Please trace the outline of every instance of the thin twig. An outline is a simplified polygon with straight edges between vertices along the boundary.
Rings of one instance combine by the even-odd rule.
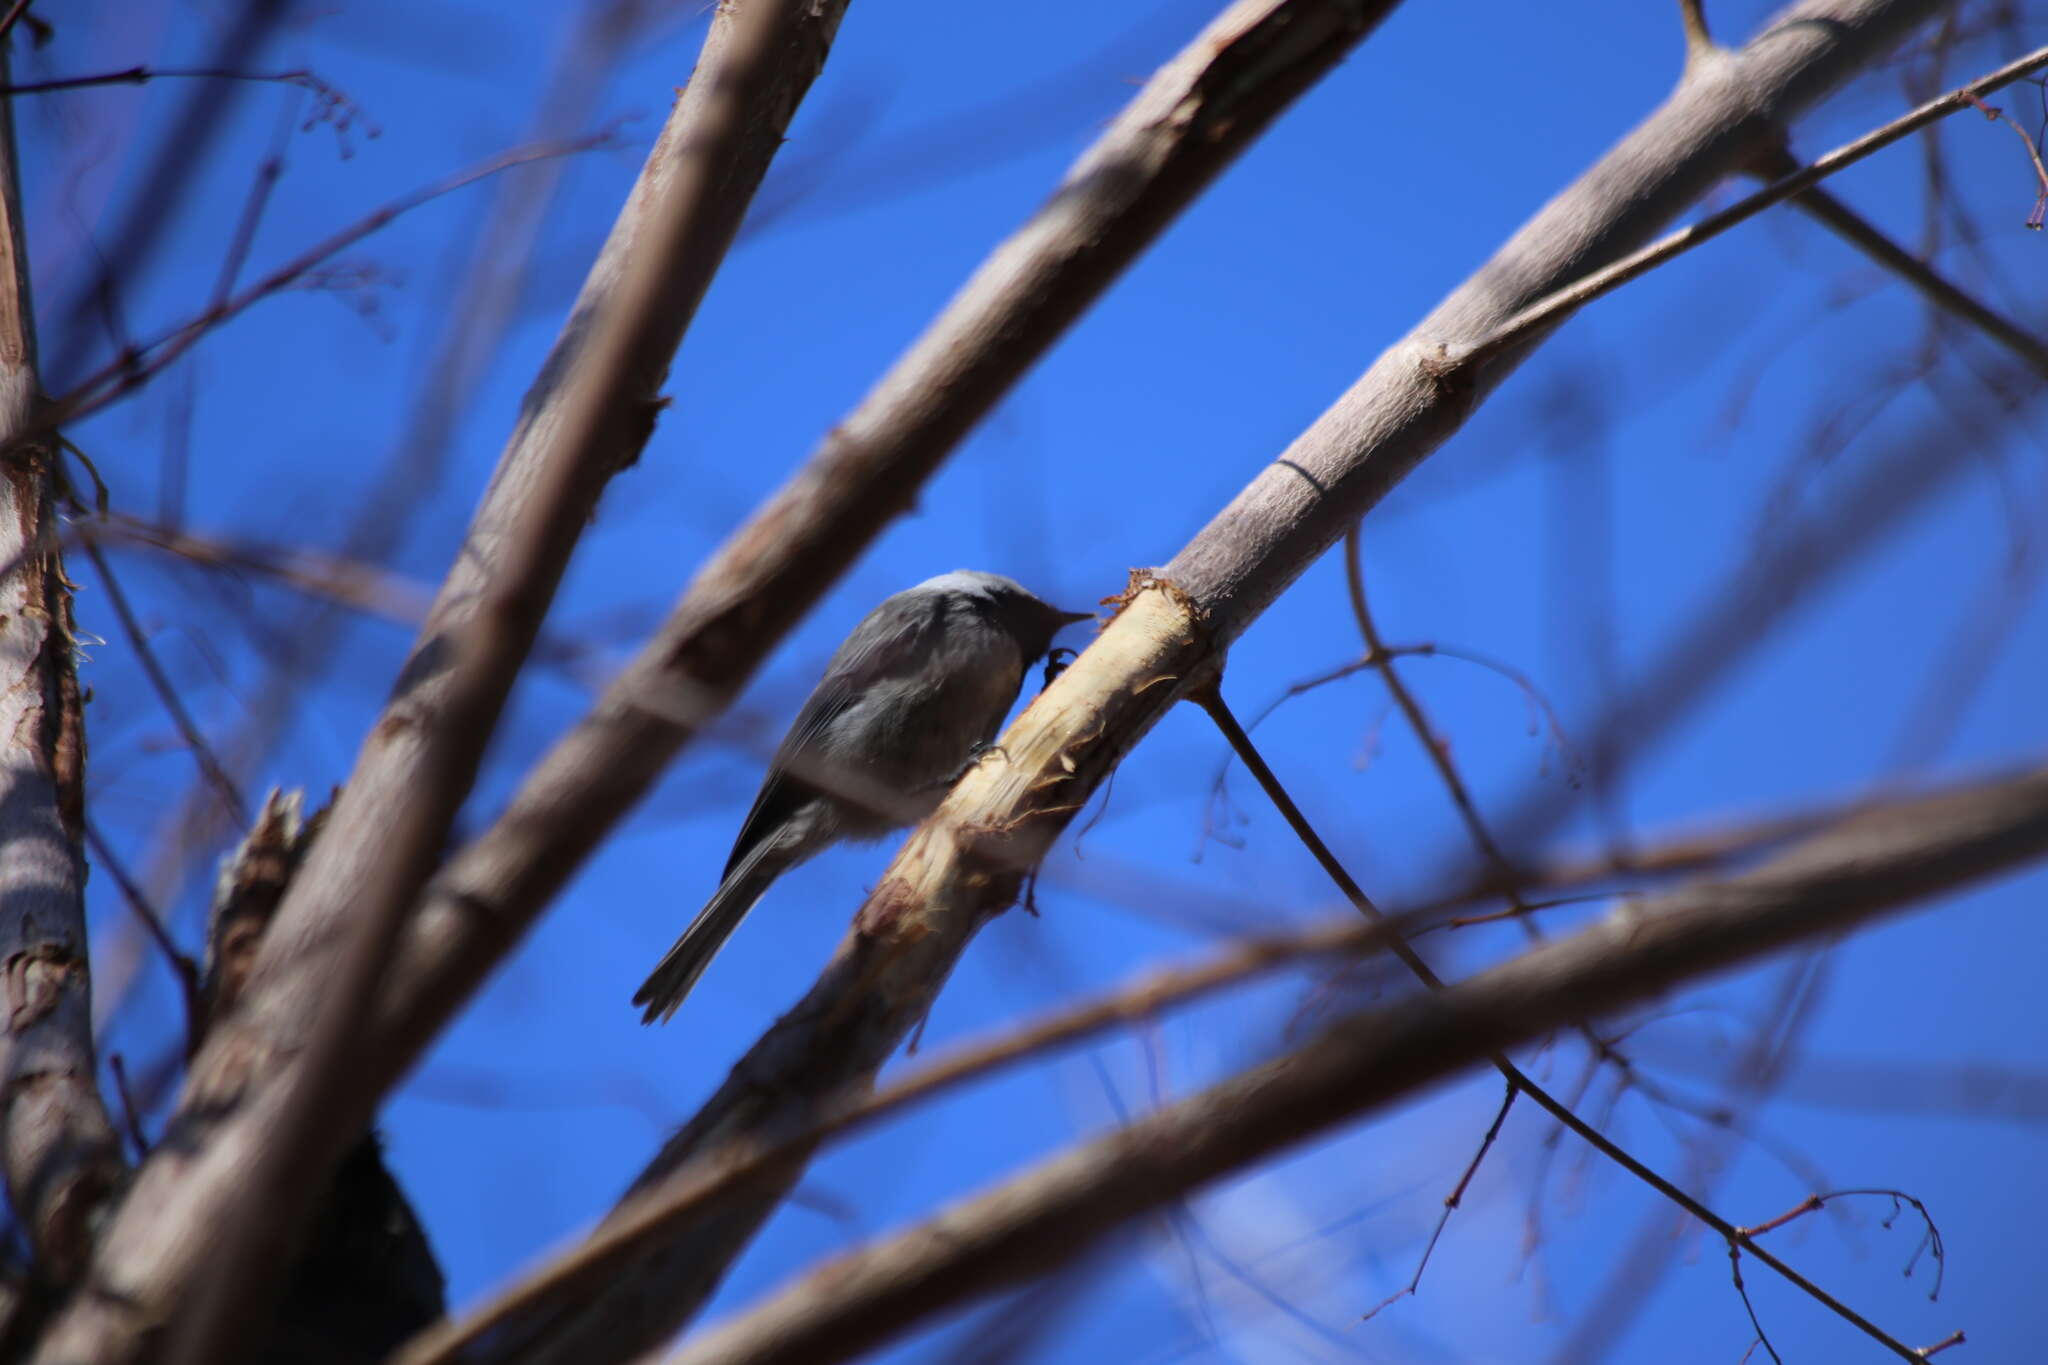
[[[1460,1205],[1468,1187],[1501,1131],[1520,1088],[1511,1082],[1506,1086],[1500,1106],[1474,1154],[1450,1194],[1445,1197],[1438,1219],[1428,1238],[1409,1282],[1361,1316],[1360,1322],[1369,1321],[1396,1301],[1415,1294],[1435,1249],[1453,1213]]]
[[[501,153],[393,201],[297,255],[255,283],[226,300],[215,302],[196,316],[148,342],[135,346],[52,402],[36,427],[0,450],[0,457],[11,453],[18,443],[96,413],[134,390],[172,364],[214,330],[262,300],[292,287],[319,265],[385,227],[395,219],[434,200],[503,171],[535,161],[580,153],[610,143],[613,134],[603,132],[580,138],[532,145]]]
[[[210,302],[213,307],[220,307],[231,295],[233,287],[252,250],[257,230],[283,172],[285,154],[295,119],[291,105],[288,101],[281,109],[270,150],[258,164],[226,251]]]
[[[1731,1250],[1738,1244],[1824,1306],[1903,1359],[1914,1360],[1911,1350],[1816,1284],[1750,1242],[1739,1229],[1667,1180],[1578,1116],[1536,1084],[1502,1052],[1488,1058],[1511,1086],[1517,1087],[1588,1144],[1731,1242]],[[1384,917],[1308,822],[1231,714],[1218,689],[1211,685],[1190,698],[1203,706],[1302,842],[1355,908],[1375,923],[1384,923]],[[1444,982],[1398,934],[1387,943],[1394,955],[1434,992],[1444,989]]]
[[[1694,61],[1716,50],[1705,16],[1703,0],[1679,0],[1680,16],[1686,47],[1688,62]]]
[[[5,16],[0,18],[0,39],[4,39],[14,26],[25,14],[33,0],[15,0]]]
[[[2024,223],[2027,228],[2038,231],[2042,229],[2044,214],[2048,214],[2048,166],[2044,166],[2041,150],[2034,137],[2000,109],[1986,104],[1974,94],[1968,96],[1970,104],[1990,119],[2008,126],[2020,138],[2034,169],[2040,186],[2034,206]]]
[[[1520,889],[1521,875],[1495,840],[1482,817],[1451,755],[1448,743],[1434,729],[1413,692],[1406,685],[1380,635],[1367,598],[1362,565],[1360,523],[1353,523],[1346,531],[1344,541],[1344,569],[1352,613],[1365,648],[1364,664],[1379,676],[1425,752],[1454,805],[1472,844],[1492,870],[1497,888],[1508,901],[1510,910],[1529,937],[1541,937]]]
[[[1897,244],[1847,204],[1817,186],[1794,197],[1792,204],[1835,232],[1883,268],[1901,277],[1930,303],[1975,328],[2010,352],[2037,375],[2048,379],[2048,343],[1973,296]]]
[[[169,678],[100,546],[96,532],[88,527],[78,537],[85,553],[97,571],[119,623],[134,650],[139,663],[205,781],[211,785],[238,824],[247,824],[249,819],[245,799],[187,709],[174,683]]]
[[[1391,929],[1346,918],[1293,935],[1243,939],[1210,961],[1155,973],[1106,996],[1052,1012],[1037,1021],[1005,1030],[986,1040],[960,1044],[880,1091],[833,1107],[812,1126],[781,1138],[723,1146],[710,1161],[682,1168],[671,1180],[638,1194],[586,1237],[458,1322],[446,1323],[415,1339],[391,1365],[452,1365],[464,1348],[571,1284],[602,1274],[712,1198],[831,1139],[862,1130],[905,1109],[1014,1064],[1087,1039],[1114,1027],[1136,1025],[1174,1007],[1244,982],[1256,975],[1311,958],[1355,955],[1391,941]]]
[[[1604,890],[1576,895],[1556,897],[1533,901],[1519,899],[1505,908],[1487,913],[1458,916],[1448,919],[1433,928],[1459,929],[1520,919],[1540,911],[1574,905],[1614,900],[1627,893]]]
[[[114,511],[96,532],[208,568],[233,570],[269,578],[299,593],[339,605],[357,613],[415,627],[426,617],[433,596],[429,588],[394,571],[371,564],[310,550],[223,538],[196,531],[152,523]]]
[[[161,917],[93,821],[88,819],[85,825],[86,840],[95,857],[113,880],[138,920],[161,952],[179,984],[184,1005],[188,1033],[198,1016],[200,971],[195,960],[176,945]]]
[[[123,1055],[113,1051],[108,1058],[109,1068],[121,1106],[123,1119],[138,1162],[146,1158],[150,1146],[141,1124],[140,1112],[131,1088]]]
[[[1727,1249],[1732,1281],[1756,1334],[1751,1350],[1760,1344],[1773,1362],[1783,1365],[1782,1359],[1770,1341],[1757,1315],[1743,1279],[1740,1267],[1740,1248],[1732,1238],[1727,1244]]]
[[[1719,235],[1939,119],[1975,103],[1982,96],[2048,66],[2048,46],[2036,50],[1960,88],[1940,96],[1869,133],[1810,162],[1806,166],[1743,199],[1571,283],[1521,310],[1482,340],[1447,357],[1451,364],[1475,367],[1521,344],[1585,305],[1630,282],[1667,261]]]
[[[1472,844],[1492,870],[1494,885],[1509,903],[1497,916],[1466,917],[1451,922],[1454,928],[1498,918],[1515,920],[1532,941],[1542,937],[1522,887],[1522,876],[1494,839],[1444,742],[1401,677],[1381,638],[1368,602],[1362,565],[1360,525],[1353,523],[1344,539],[1344,566],[1352,611],[1366,650],[1364,662],[1380,675],[1418,741],[1422,744],[1459,813]],[[1687,1104],[1643,1075],[1635,1063],[1610,1040],[1582,1020],[1575,1028],[1599,1061],[1617,1068],[1624,1088],[1635,1089],[1656,1104],[1685,1110],[1703,1121],[1734,1131],[1731,1115]]]
[[[1836,1200],[1859,1197],[1877,1197],[1891,1199],[1894,1210],[1881,1223],[1888,1230],[1905,1206],[1910,1204],[1923,1223],[1925,1231],[1903,1273],[1910,1278],[1922,1252],[1927,1252],[1935,1266],[1935,1273],[1929,1296],[1930,1301],[1937,1301],[1945,1274],[1946,1256],[1942,1235],[1922,1200],[1900,1190],[1889,1188],[1854,1188],[1809,1195],[1790,1209],[1758,1225],[1742,1229],[1746,1236],[1755,1237],[1775,1230]]]
[[[1655,1288],[1682,1246],[1666,1209],[1647,1211],[1633,1240],[1619,1248],[1605,1282],[1589,1303],[1576,1326],[1549,1354],[1555,1365],[1573,1365],[1604,1358],[1634,1318],[1653,1299]],[[1815,966],[1824,954],[1809,951],[1786,973],[1758,1016],[1767,1022],[1744,1046],[1743,1055],[1722,1074],[1745,1080],[1737,1100],[1754,1108],[1776,1077],[1797,1033],[1810,1021],[1817,999]],[[1687,1186],[1705,1201],[1730,1169],[1712,1144],[1686,1142],[1690,1155]],[[1732,1106],[1721,1134],[1730,1139],[1743,1138],[1772,1150],[1754,1131],[1737,1129],[1738,1110]],[[1783,1154],[1775,1152],[1808,1188],[1821,1188],[1830,1183],[1816,1173],[1808,1174]]]
[[[104,252],[93,242],[96,267],[59,303],[56,317],[81,317],[102,301],[115,302],[124,282],[145,279],[181,214],[183,201],[211,180],[193,173],[193,168],[210,165],[214,140],[231,124],[247,85],[237,82],[222,86],[206,83],[194,85],[175,113],[157,121],[161,131],[156,150],[139,176],[106,240]],[[238,0],[199,65],[226,70],[245,70],[295,9],[287,0]],[[73,325],[61,339],[47,372],[55,383],[67,383],[84,365],[95,338],[91,328]]]
[[[1288,685],[1280,694],[1259,709],[1245,727],[1252,732],[1284,704],[1327,685],[1402,658],[1445,659],[1474,664],[1508,681],[1521,692],[1533,712],[1548,728],[1549,736],[1568,765],[1578,762],[1552,703],[1523,671],[1492,656],[1465,648],[1428,641],[1409,644],[1369,646],[1364,656]],[[1209,786],[1213,804],[1224,799],[1226,782],[1233,755],[1226,751]],[[1222,838],[1211,824],[1205,823],[1203,838]],[[1532,719],[1530,732],[1535,733],[1536,721]]]
[[[1823,1200],[1819,1195],[1810,1195],[1784,1212],[1761,1223],[1744,1227],[1741,1231],[1750,1236],[1759,1236],[1777,1229],[1810,1212],[1816,1211],[1823,1207]]]
[[[339,98],[334,88],[307,70],[297,69],[273,73],[254,73],[202,67],[150,67],[139,65],[115,71],[0,86],[0,97],[40,94],[101,86],[141,84],[160,79],[207,79],[262,83],[280,83],[292,85],[329,98]]]

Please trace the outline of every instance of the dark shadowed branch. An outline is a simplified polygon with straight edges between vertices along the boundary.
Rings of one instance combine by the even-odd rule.
[[[389,203],[307,249],[239,291],[216,299],[190,319],[146,342],[124,348],[121,355],[50,402],[33,432],[16,437],[16,441],[86,417],[130,395],[174,364],[217,329],[260,302],[297,285],[319,266],[376,232],[401,215],[503,171],[537,161],[577,154],[610,141],[610,133],[515,148],[488,158]]]
[[[503,704],[600,490],[646,442],[672,355],[799,100],[824,62],[840,7],[774,0],[718,15],[697,72],[662,137],[585,295],[528,399],[524,419],[432,616],[327,825],[266,931],[238,1011],[211,1030],[166,1133],[100,1243],[95,1273],[109,1292],[74,1302],[42,1341],[41,1360],[134,1360],[172,1320],[167,1359],[198,1362],[222,1359],[277,1285],[278,1250],[300,1225],[325,1175],[361,1135],[380,1087],[359,1047],[359,1023],[415,896],[438,862],[453,814],[468,791]],[[193,1225],[220,1230],[201,1247],[186,1234]]]
[[[1986,304],[1978,300],[1893,241],[1838,197],[1815,187],[1795,196],[1792,203],[1887,270],[1897,275],[1935,307],[1972,326],[2013,355],[2037,376],[2048,380],[2048,344]]]
[[[1862,458],[1831,492],[1823,515],[1815,516],[1739,563],[1727,584],[1679,626],[1595,723],[1579,727],[1577,738],[1588,751],[1612,754],[1618,770],[1643,761],[1761,644],[1915,516],[1923,513],[1979,464],[1976,452],[1993,448],[2003,429],[2034,408],[2032,403],[2004,412],[1939,413],[1886,433],[1879,449]],[[1552,782],[1528,785],[1491,823],[1500,841],[1511,853],[1536,846],[1574,814],[1578,804]],[[1466,886],[1472,882],[1462,851],[1445,865],[1439,884]]]
[[[457,449],[459,423],[470,413],[483,377],[513,330],[510,325],[535,264],[533,249],[546,211],[571,163],[567,158],[545,158],[496,179],[476,235],[451,253],[466,266],[448,304],[445,322],[385,462],[332,553],[203,536],[171,521],[154,527],[115,515],[114,530],[189,559],[262,573],[313,597],[320,605],[286,623],[287,637],[221,747],[230,766],[246,774],[258,769],[299,717],[306,678],[319,676],[351,637],[336,608],[372,613],[417,629],[433,603],[433,584],[417,585],[383,567],[435,503],[433,495]],[[529,135],[530,145],[551,144],[594,122],[598,92],[622,55],[646,40],[651,8],[644,0],[604,0],[587,8],[564,46]],[[181,885],[193,859],[213,850],[236,831],[221,820],[218,805],[193,789],[160,823],[144,878],[166,898]]]

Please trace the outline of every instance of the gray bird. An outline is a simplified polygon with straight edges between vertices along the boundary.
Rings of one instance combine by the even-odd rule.
[[[718,889],[636,993],[645,1023],[668,1019],[757,900],[780,875],[838,841],[872,839],[920,820],[938,806],[946,788],[994,738],[1019,691],[1027,668],[1047,651],[1060,628],[1091,617],[1054,608],[1004,576],[958,569],[886,598],[843,641],[778,749],[729,857]],[[883,800],[857,800],[863,790]]]

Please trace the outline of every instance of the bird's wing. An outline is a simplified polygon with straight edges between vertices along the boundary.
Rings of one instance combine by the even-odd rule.
[[[760,843],[780,827],[804,803],[824,793],[817,785],[787,771],[791,762],[872,685],[916,664],[923,657],[922,637],[940,628],[944,602],[935,600],[930,610],[904,615],[895,629],[884,632],[859,629],[840,647],[784,737],[736,839],[723,875],[728,877]]]

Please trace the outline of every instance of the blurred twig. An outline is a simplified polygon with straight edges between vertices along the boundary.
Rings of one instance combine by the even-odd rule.
[[[476,241],[464,243],[466,267],[434,357],[426,366],[413,410],[398,426],[403,435],[334,556],[307,549],[261,551],[243,567],[280,576],[317,596],[339,594],[342,605],[418,625],[432,600],[380,567],[430,500],[429,493],[455,447],[454,424],[467,409],[490,357],[503,340],[530,261],[530,246],[566,158],[529,159],[495,191]],[[275,662],[220,748],[229,772],[254,773],[301,710],[302,688],[342,646],[346,630],[332,612],[316,611],[291,621]],[[561,130],[586,126],[598,77],[638,31],[639,0],[611,0],[592,8],[567,45],[528,146],[564,145]],[[195,791],[173,807],[163,819],[143,871],[144,884],[161,900],[174,901],[191,867],[213,853],[234,831],[211,802]],[[224,310],[283,152],[280,142],[258,170],[207,312]],[[153,536],[134,524],[126,528],[160,546],[204,560],[211,556],[199,537],[170,524]]]
[[[291,1244],[335,1164],[362,1135],[386,1075],[361,1043],[377,992],[418,893],[440,860],[449,829],[598,494],[648,439],[673,353],[798,102],[822,66],[841,10],[806,0],[766,0],[715,18],[699,66],[654,151],[619,231],[627,243],[601,256],[591,288],[529,398],[524,421],[421,638],[311,853],[283,897],[237,1012],[210,1031],[161,1144],[137,1176],[98,1249],[97,1271],[113,1283],[150,1285],[148,1296],[76,1299],[43,1339],[42,1358],[122,1362],[148,1354],[173,1365],[226,1359],[250,1326],[250,1307],[278,1290],[278,1247]],[[201,1247],[186,1234],[195,1220],[218,1231]]]
[[[1816,186],[1793,196],[1792,204],[1842,237],[1877,264],[1904,280],[1931,304],[1971,326],[2008,351],[2041,378],[2048,378],[2048,343],[1974,297],[1896,243],[1829,191]],[[1792,173],[1797,164],[1781,146],[1763,160],[1758,171],[1769,178],[1781,178]]]
[[[1741,200],[1581,278],[1526,307],[1475,344],[1448,357],[1460,365],[1478,365],[1511,350],[1558,323],[1574,311],[1777,204],[1805,192],[1824,179],[1961,108],[1981,103],[1978,98],[2048,66],[2048,48],[2040,48],[1937,98],[1779,178],[1771,184]]]
[[[236,823],[247,823],[247,806],[234,780],[229,776],[183,702],[176,685],[170,679],[100,547],[95,531],[88,527],[80,533],[79,540],[107,592],[108,599],[144,673],[202,775]]]
[[[1520,875],[1488,829],[1451,755],[1449,741],[1435,729],[1400,674],[1393,656],[1383,642],[1369,606],[1361,557],[1359,524],[1355,524],[1345,532],[1343,547],[1345,576],[1353,618],[1365,647],[1362,662],[1380,677],[1450,797],[1469,838],[1487,866],[1489,881],[1508,902],[1511,913],[1525,933],[1535,937],[1538,928],[1528,916]]]
[[[114,881],[122,896],[159,950],[180,986],[188,1039],[193,1037],[199,1022],[199,967],[192,957],[177,946],[161,916],[95,824],[88,819],[85,828],[87,842],[99,864]]]
[[[2044,216],[2048,216],[2048,165],[2044,165],[2041,148],[2034,136],[2000,109],[1988,105],[1973,95],[1970,104],[1990,120],[2001,123],[2010,128],[2021,141],[2034,171],[2039,187],[2034,205],[2025,221],[2025,226],[2038,232],[2043,226]]]
[[[178,220],[181,203],[202,184],[192,167],[205,164],[215,137],[232,121],[243,87],[234,83],[224,90],[210,83],[195,87],[175,116],[162,122],[162,139],[103,251],[95,252],[96,268],[61,302],[55,316],[76,321],[58,340],[50,372],[54,383],[69,383],[90,350],[94,336],[83,320],[93,315],[96,304],[118,300],[125,283],[144,277]],[[290,0],[241,0],[218,30],[219,38],[201,66],[237,71],[248,67],[294,8]]]
[[[588,1236],[456,1322],[437,1327],[411,1343],[392,1365],[447,1365],[528,1307],[601,1281],[635,1250],[718,1195],[827,1141],[852,1134],[1005,1068],[1096,1037],[1106,1031],[1150,1021],[1165,1012],[1288,966],[1330,957],[1351,959],[1386,948],[1418,923],[1413,916],[1373,924],[1349,916],[1293,933],[1244,936],[1205,961],[1150,972],[1110,993],[1058,1008],[983,1040],[958,1043],[870,1095],[848,1097],[801,1133],[730,1143],[660,1184],[645,1187]],[[1971,810],[2008,810],[2019,794],[2048,786],[2048,778],[2006,776],[1843,812],[1806,845],[1818,849],[1850,847],[1864,828],[1917,828],[1928,815]],[[1710,897],[1710,889],[1673,891],[1651,902],[1652,906]],[[1746,877],[1735,877],[1704,884],[1708,887],[1746,885]]]
[[[575,139],[538,144],[506,151],[386,204],[361,220],[309,248],[243,290],[215,302],[185,322],[154,339],[133,347],[56,399],[33,431],[13,437],[15,443],[93,414],[133,392],[182,357],[211,332],[260,301],[296,285],[318,266],[374,233],[399,216],[492,175],[539,160],[572,155],[610,142],[612,135],[606,132]]]
[[[116,512],[94,533],[158,551],[202,566],[238,570],[277,580],[297,591],[353,611],[407,626],[416,626],[424,620],[432,601],[431,589],[417,581],[373,564],[326,554],[314,549],[280,546],[214,536],[194,530],[151,523]]]
[[[171,522],[157,528],[131,527],[144,540],[203,562],[230,561],[342,606],[416,627],[426,619],[434,593],[382,567],[432,504],[433,491],[458,444],[457,427],[473,406],[480,383],[511,332],[510,324],[534,267],[533,244],[569,162],[556,159],[534,163],[497,182],[474,237],[464,236],[451,248],[451,272],[459,275],[433,355],[423,368],[413,404],[397,426],[400,436],[333,553],[219,540],[211,544]],[[221,745],[230,771],[256,772],[300,714],[303,689],[343,649],[348,631],[334,612],[295,613],[283,626],[270,669],[244,708],[242,721]],[[651,16],[667,12],[642,0],[599,0],[588,7],[563,47],[529,132],[531,141],[545,141],[591,123],[606,74],[644,38]],[[160,821],[144,881],[166,900],[183,886],[188,868],[203,860],[233,832],[194,791]],[[222,277],[228,281],[252,214],[246,211]],[[266,180],[260,171],[253,209]]]
[[[925,1011],[977,929],[1019,893],[1017,862],[1033,862],[1167,708],[1210,676],[1222,653],[1301,571],[1455,429],[1539,339],[1467,365],[1462,357],[1525,309],[1650,236],[1741,162],[1757,118],[1790,119],[1927,17],[1932,0],[1807,0],[1776,20],[1735,77],[1690,79],[1585,175],[1558,195],[1264,469],[1163,570],[1137,576],[1104,634],[1006,733],[1007,762],[970,773],[904,847],[813,989],[745,1054],[722,1089],[646,1167],[640,1188],[733,1138],[799,1131],[844,1088],[866,1086]],[[1354,37],[1323,5],[1268,3],[1237,6],[1160,75],[1104,139],[1187,159],[1141,221],[1128,221],[1132,168],[1104,151],[1086,156],[1043,216],[999,253],[876,393],[879,406],[920,420],[896,428],[891,480],[841,484],[833,547],[775,559],[755,535],[786,547],[819,488],[877,434],[864,411],[834,430],[825,464],[764,510],[760,532],[735,537],[615,691],[530,779],[504,820],[453,864],[403,961],[419,975],[393,984],[390,998],[426,1032],[442,1011],[406,1001],[451,1001],[481,973],[480,922],[523,925],[609,825],[609,812],[643,791],[653,766],[688,737],[642,718],[643,697],[717,704],[753,664],[753,635],[738,649],[734,624],[811,600],[820,569],[862,545],[985,400],[982,383],[1008,384],[1013,368],[979,369],[990,350],[1029,360],[1041,344],[1009,315],[965,307],[968,298],[1031,284],[1031,315],[1063,322],[1085,299],[1053,297],[1058,260],[1035,261],[1050,240],[1070,240],[1091,284],[1122,260],[1104,260],[1106,230],[1149,232],[1231,137],[1248,136],[1316,73],[1299,57],[1309,20],[1324,25],[1333,59]],[[613,1350],[651,1348],[697,1306],[796,1177],[793,1163],[706,1208],[588,1296],[494,1337],[494,1355],[565,1361],[588,1358],[597,1339]],[[1270,71],[1288,78],[1275,90],[1254,80]],[[1107,219],[1083,219],[1100,193]]]
[[[1645,759],[1747,654],[1800,607],[1973,467],[1976,452],[1991,447],[1999,422],[1980,412],[1975,426],[1961,426],[1946,413],[1887,433],[1882,452],[1863,460],[1829,496],[1825,514],[1808,519],[1799,536],[1781,536],[1741,562],[1725,587],[1678,629],[1610,708],[1593,723],[1578,727],[1578,742],[1589,751],[1613,754],[1617,770]],[[1533,848],[1575,814],[1572,795],[1547,782],[1529,785],[1492,824],[1502,845],[1512,851]],[[1470,881],[1462,855],[1447,861],[1440,885],[1464,886]]]
[[[2036,772],[1965,799],[1894,812],[1823,836],[1746,877],[1687,888],[1550,943],[1448,989],[1343,1019],[1306,1045],[1059,1156],[913,1227],[837,1258],[686,1344],[670,1365],[827,1365],[880,1345],[917,1322],[1066,1262],[1125,1220],[1476,1063],[1491,1052],[1532,1039],[1586,1014],[1602,1014],[1795,941],[1822,936],[2048,854],[2048,774]],[[1740,1254],[1794,1275],[1741,1228],[1718,1220],[1710,1225]],[[1924,1358],[1851,1314],[1869,1335],[1902,1360]]]

